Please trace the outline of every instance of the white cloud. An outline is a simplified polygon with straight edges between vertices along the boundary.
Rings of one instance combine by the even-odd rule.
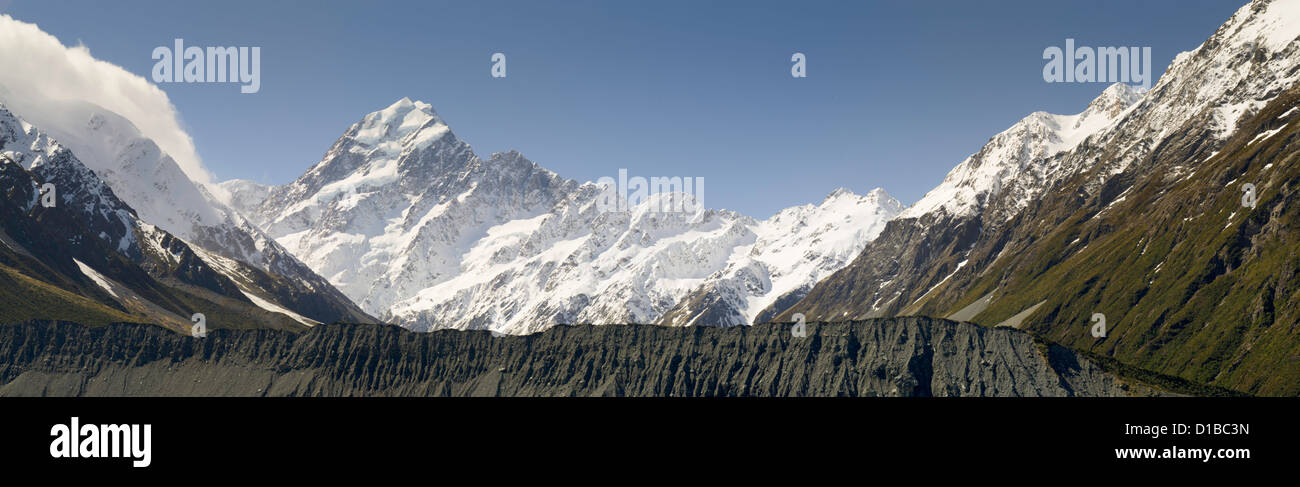
[[[213,177],[202,165],[191,138],[181,127],[176,110],[164,91],[149,81],[118,66],[94,58],[85,46],[66,47],[55,37],[40,30],[37,25],[19,21],[0,13],[0,85],[9,95],[24,102],[23,109],[57,111],[62,104],[72,101],[90,103],[102,107],[130,120],[143,135],[151,139],[177,163],[190,179],[207,185]],[[25,114],[14,109],[19,116],[26,118]]]

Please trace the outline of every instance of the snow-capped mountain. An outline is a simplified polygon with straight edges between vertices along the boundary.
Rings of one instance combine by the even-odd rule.
[[[855,256],[852,263],[824,276],[828,278],[800,294],[823,300],[833,287],[849,294],[834,294],[834,316],[816,312],[819,307],[800,301],[805,296],[794,297],[774,314],[787,321],[794,312],[803,312],[809,319],[828,320],[895,315],[966,264],[965,256],[984,228],[1000,227],[1055,184],[1091,162],[1064,157],[1130,112],[1143,95],[1126,85],[1117,83],[1107,88],[1080,113],[1066,116],[1036,111],[990,139],[979,151],[969,156],[948,173],[943,182],[887,224],[881,234]]]
[[[958,254],[966,266],[949,270],[902,311],[1026,329],[1052,342],[1114,358],[1128,365],[1255,394],[1295,395],[1300,374],[1294,359],[1300,351],[1295,335],[1297,300],[1300,278],[1293,272],[1299,237],[1295,183],[1300,174],[1300,0],[1255,1],[1241,8],[1197,49],[1177,56],[1163,76],[1138,103],[1109,126],[1062,156],[1061,167],[1080,168],[1068,174],[1002,226],[988,226]],[[1105,315],[1107,335],[1094,337],[1088,326],[1095,313]],[[989,208],[1011,207],[998,197]]]
[[[651,323],[728,260],[734,248],[754,242],[753,220],[730,211],[698,209],[688,213],[661,213],[648,210],[659,200],[657,196],[624,212],[600,212],[595,204],[601,190],[593,184],[586,184],[550,211],[531,218],[508,221],[488,228],[460,259],[461,273],[398,302],[384,315],[410,328],[487,328],[506,333],[531,333],[558,323]]]
[[[1018,203],[1005,209],[998,217],[1003,221],[1024,206],[1062,175],[1071,173],[1078,168],[1062,167],[1063,160],[1054,156],[1073,149],[1088,137],[1109,126],[1141,98],[1141,94],[1127,84],[1115,83],[1091,102],[1083,112],[1073,115],[1061,115],[1039,112],[1031,114],[992,138],[980,151],[968,157],[950,171],[941,184],[903,212],[901,218],[914,218],[942,210],[953,216],[969,216],[979,213],[987,202],[1001,195],[1006,187],[1015,191],[1007,199]]]
[[[97,230],[104,243],[125,255],[139,257],[140,248],[133,231],[138,222],[134,211],[121,202],[111,188],[89,169],[78,161],[66,147],[39,131],[31,124],[16,117],[4,105],[0,103],[0,152],[10,161],[29,170],[43,182],[53,184],[57,198],[84,210],[88,225]]]
[[[334,145],[319,164],[292,183],[274,188],[258,210],[248,212],[269,234],[367,310],[379,314],[387,311],[395,302],[461,273],[461,257],[494,225],[544,214],[577,186],[513,153],[497,154],[487,161],[479,159],[468,145],[456,138],[429,105],[404,99],[355,123]],[[234,183],[223,186],[238,191]]]
[[[319,163],[292,184],[271,188],[265,202],[245,213],[281,243],[370,312],[412,329],[484,328],[511,333],[529,333],[560,323],[653,323],[705,284],[736,289],[738,318],[721,324],[749,323],[751,315],[784,294],[804,286],[843,264],[900,209],[898,203],[878,189],[864,198],[839,190],[820,205],[791,208],[764,222],[728,211],[697,208],[686,212],[650,211],[663,198],[690,198],[682,194],[657,195],[623,212],[600,212],[601,185],[566,180],[513,152],[495,154],[485,162],[454,134],[429,104],[403,99],[351,126]],[[220,185],[230,193],[254,197],[265,190],[247,181],[229,181]]]
[[[1237,130],[1239,122],[1254,114],[1300,80],[1300,4],[1298,0],[1256,0],[1242,7],[1195,50],[1178,54],[1158,82],[1134,109],[1101,131],[1090,147],[1071,153],[1072,159],[1091,160],[1102,165],[1101,173],[1106,176],[1121,173],[1132,164],[1142,162],[1156,152],[1168,137],[1193,125],[1212,129],[1205,146],[1216,149]],[[1115,151],[1115,157],[1100,157],[1098,147]]]
[[[217,184],[218,189],[224,191],[225,201],[228,206],[243,215],[256,215],[257,207],[268,198],[273,186],[258,183],[253,181],[236,179],[223,182]]]
[[[1194,51],[1179,53],[1147,97],[1126,84],[1114,83],[1077,115],[1059,115],[1035,112],[991,139],[982,149],[957,165],[941,183],[899,217],[916,218],[942,209],[952,216],[969,216],[980,212],[986,203],[999,198],[1004,205],[995,216],[1004,222],[1054,183],[1098,163],[1107,164],[1107,174],[1115,174],[1145,156],[1178,127],[1199,116],[1208,116],[1219,142],[1231,135],[1241,117],[1253,113],[1299,79],[1296,56],[1287,55],[1300,29],[1300,1],[1278,0],[1270,2],[1253,2],[1238,10],[1213,36]],[[1085,158],[1072,154],[1087,138],[1096,135],[1090,146],[1123,144],[1122,157],[1103,160]],[[1135,106],[1146,97],[1142,107]]]
[[[325,280],[314,273],[238,213],[224,204],[204,186],[189,179],[176,163],[151,140],[143,136],[130,121],[110,111],[86,102],[43,100],[14,97],[0,88],[0,102],[9,107],[30,126],[40,127],[44,137],[52,138],[77,155],[82,164],[97,176],[86,181],[103,181],[144,221],[191,244],[211,266],[233,273],[230,277],[253,293],[315,321],[367,321],[371,320]]]
[[[219,259],[140,219],[136,211],[121,199],[105,181],[82,163],[72,150],[0,105],[0,164],[4,165],[0,181],[5,217],[0,233],[3,244],[0,272],[6,278],[6,295],[13,293],[7,317],[16,321],[35,318],[149,322],[187,333],[193,312],[212,317],[212,328],[252,327],[295,328],[317,323],[277,304],[283,292],[265,292],[274,278],[244,264],[218,266]],[[53,193],[40,194],[46,185],[52,185]]]
[[[726,326],[755,324],[767,321],[804,296],[816,282],[848,264],[866,244],[877,237],[887,222],[904,210],[901,204],[879,188],[861,197],[841,188],[832,193],[819,205],[805,205],[784,209],[769,219],[759,222],[750,229],[757,236],[752,244],[736,247],[725,268],[709,276],[700,286],[660,319],[660,323],[676,326],[699,324]]]
[[[418,330],[428,326],[466,328],[486,326],[505,333],[530,333],[557,323],[586,323],[601,324],[662,322],[668,312],[707,285],[732,290],[744,301],[731,310],[730,321],[698,319],[678,325],[729,325],[750,323],[751,315],[787,291],[809,285],[817,277],[847,262],[863,243],[852,239],[868,239],[902,206],[879,190],[864,198],[842,190],[828,197],[822,205],[792,208],[761,222],[733,212],[701,209],[688,213],[658,213],[648,209],[657,202],[656,197],[623,213],[600,213],[595,206],[598,188],[588,183],[551,213],[494,227],[464,257],[462,274],[396,304],[387,316]]]
[[[1300,0],[1258,1],[1242,7],[1196,50],[1179,54],[1154,86],[1140,95],[1123,86],[1111,86],[1080,115],[1067,117],[1035,113],[998,136],[952,171],[945,181],[897,219],[848,266],[818,284],[805,300],[780,317],[801,311],[811,319],[844,319],[915,312],[948,287],[984,272],[1006,254],[1001,251],[1015,229],[1006,224],[1037,206],[1048,191],[1063,191],[1081,199],[1127,185],[1156,158],[1178,148],[1167,144],[1172,135],[1205,132],[1193,142],[1201,158],[1168,168],[1167,177],[1175,179],[1196,173],[1195,166],[1212,157],[1235,132],[1239,122],[1253,115],[1300,80]],[[999,249],[982,262],[969,258],[986,243]],[[1059,188],[1060,184],[1082,174],[1090,175],[1079,188]]]

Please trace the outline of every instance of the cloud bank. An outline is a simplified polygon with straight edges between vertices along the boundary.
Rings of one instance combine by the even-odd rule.
[[[23,101],[23,109],[57,111],[62,104],[73,101],[90,103],[105,108],[131,121],[144,136],[151,139],[176,162],[189,178],[204,185],[212,182],[212,176],[203,166],[190,136],[181,127],[176,110],[164,91],[146,79],[111,63],[95,59],[85,46],[66,47],[55,37],[40,30],[37,25],[19,21],[0,13],[0,89],[0,95]],[[25,115],[15,110],[20,117]]]

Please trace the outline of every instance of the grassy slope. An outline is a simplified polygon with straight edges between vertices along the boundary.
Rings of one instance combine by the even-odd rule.
[[[152,281],[132,287],[133,292],[146,291],[139,299],[119,300],[111,297],[97,287],[76,282],[40,262],[0,245],[0,308],[0,323],[15,323],[35,319],[71,321],[90,326],[100,326],[116,322],[153,323],[175,331],[184,332],[189,330],[188,316],[195,312],[204,312],[208,328],[266,328],[299,331],[305,329],[303,325],[283,315],[266,311],[251,304],[224,297],[206,289],[172,280],[161,282]]]
[[[1151,166],[1160,170],[1128,176],[1134,184],[1119,202],[1100,204],[1095,200],[1070,213],[1015,223],[1036,229],[1031,241],[965,283],[954,283],[960,290],[925,303],[920,314],[944,316],[995,290],[998,298],[974,321],[993,325],[1042,300],[1048,301],[1025,322],[1029,331],[1073,348],[1115,358],[1127,365],[1256,394],[1300,395],[1300,198],[1294,192],[1300,181],[1300,116],[1292,115],[1284,126],[1277,117],[1300,103],[1300,91],[1294,90],[1280,97],[1243,125],[1222,151],[1199,163],[1194,149],[1174,150]],[[1089,334],[1093,312],[1105,313],[1109,327],[1108,337],[1098,340]],[[1241,207],[1241,183],[1255,183],[1259,200],[1254,210]],[[1189,156],[1189,170],[1172,173],[1173,162]],[[1272,137],[1252,142],[1256,134],[1282,128]],[[1194,136],[1184,134],[1181,146],[1195,148]],[[1100,201],[1115,201],[1113,193]]]
[[[115,322],[134,321],[130,315],[92,300],[37,280],[5,267],[0,267],[0,303],[5,303],[0,308],[0,323],[15,323],[33,319],[46,319],[76,322],[88,326],[100,326]]]

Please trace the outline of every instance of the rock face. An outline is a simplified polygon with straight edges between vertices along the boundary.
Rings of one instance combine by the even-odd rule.
[[[767,324],[750,327],[559,326],[529,336],[495,336],[487,332],[446,330],[418,334],[393,326],[321,325],[300,334],[270,330],[215,330],[205,340],[174,334],[153,326],[124,324],[92,329],[69,323],[35,322],[0,327],[0,395],[93,396],[163,395],[168,396],[597,396],[1116,396],[1147,390],[1141,386],[1132,388],[1069,349],[1037,342],[1024,332],[918,317],[846,323],[807,325],[807,337],[794,337],[788,325]]]

